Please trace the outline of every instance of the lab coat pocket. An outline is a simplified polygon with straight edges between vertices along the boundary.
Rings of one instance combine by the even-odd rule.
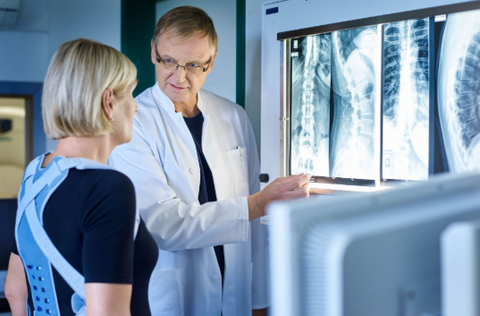
[[[173,316],[183,316],[183,297],[181,273],[180,269],[174,270],[163,270],[154,272],[151,277],[149,285],[149,303],[152,315]]]
[[[247,156],[247,149],[244,147],[240,147],[226,152],[231,168],[233,175],[235,197],[245,197],[249,195],[249,186]]]

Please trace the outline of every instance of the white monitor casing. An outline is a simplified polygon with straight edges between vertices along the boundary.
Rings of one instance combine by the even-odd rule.
[[[475,316],[480,315],[480,276],[479,272],[480,262],[480,221],[468,222],[454,223],[448,226],[441,236],[442,274],[442,306],[443,316]]]
[[[438,315],[441,309],[440,292],[440,237],[443,230],[452,222],[480,220],[480,174],[438,175],[427,182],[413,184],[380,192],[340,196],[336,198],[305,200],[273,204],[268,209],[270,221],[269,227],[272,301],[272,315],[317,315],[340,316],[365,315],[374,316],[421,315]]]

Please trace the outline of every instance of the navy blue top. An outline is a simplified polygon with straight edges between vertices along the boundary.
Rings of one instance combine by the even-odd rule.
[[[130,179],[120,172],[113,170],[94,169],[80,170],[72,168],[65,179],[52,194],[45,207],[43,218],[44,228],[54,245],[71,265],[84,276],[86,283],[103,283],[132,284],[131,315],[151,316],[148,300],[148,288],[150,277],[158,258],[158,248],[153,238],[142,220],[134,241],[133,230],[135,224],[136,202],[134,187]],[[71,298],[74,292],[56,270],[52,269],[61,316],[74,316],[71,306]],[[29,287],[29,307],[33,310],[32,296],[38,298],[40,291]]]
[[[202,144],[202,134],[204,118],[201,112],[194,117],[183,117],[191,133],[196,147],[200,168],[200,185],[198,197],[199,203],[202,204],[209,202],[217,201],[216,193],[212,173],[206,160],[203,151],[201,144]],[[222,245],[214,247],[221,272],[222,278],[223,280],[224,272],[224,267],[225,263],[223,247]]]

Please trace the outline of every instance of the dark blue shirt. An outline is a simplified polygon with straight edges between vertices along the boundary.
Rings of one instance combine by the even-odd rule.
[[[212,173],[206,160],[203,151],[201,144],[202,144],[202,135],[204,118],[201,112],[194,117],[183,117],[190,131],[196,146],[200,169],[200,185],[198,197],[199,203],[202,204],[209,202],[217,201],[216,193]],[[224,272],[224,255],[223,246],[219,245],[214,247],[221,272],[222,278],[223,280]]]
[[[135,218],[136,203],[134,187],[130,179],[123,174],[113,170],[101,170],[97,169],[81,170],[72,168],[65,179],[52,194],[45,207],[43,218],[44,228],[52,242],[68,262],[85,277],[86,283],[101,283],[132,284],[131,315],[146,316],[152,315],[148,303],[148,289],[150,277],[158,258],[158,248],[153,238],[142,220],[134,241],[132,237]],[[52,267],[58,304],[62,316],[74,316],[71,305],[72,289],[59,273]],[[29,307],[33,310],[32,297],[39,297],[29,286]],[[44,312],[36,315],[48,315]]]

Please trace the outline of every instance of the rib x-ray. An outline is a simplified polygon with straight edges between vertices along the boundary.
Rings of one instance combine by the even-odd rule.
[[[377,68],[375,64],[377,49],[377,26],[332,32],[332,81],[334,96],[334,117],[331,136],[330,168],[332,177],[367,179],[374,179],[379,168],[375,164],[374,154],[375,150],[375,120],[376,94],[378,90],[376,82]]]
[[[384,25],[383,30],[383,163],[383,179],[424,180],[428,178],[429,136],[429,59],[430,55],[429,40],[429,18],[424,19],[402,21]]]
[[[294,41],[294,45],[300,48],[298,56],[292,56],[292,108],[291,117],[292,139],[291,146],[292,150],[291,169],[292,174],[309,173],[318,176],[329,176],[329,146],[330,112],[331,54],[331,34],[309,36]]]
[[[438,104],[441,127],[450,171],[457,172],[462,172],[476,169],[480,169],[480,87],[480,11],[470,11],[472,12],[452,14],[448,16],[441,43],[439,69],[437,81],[438,85]]]

